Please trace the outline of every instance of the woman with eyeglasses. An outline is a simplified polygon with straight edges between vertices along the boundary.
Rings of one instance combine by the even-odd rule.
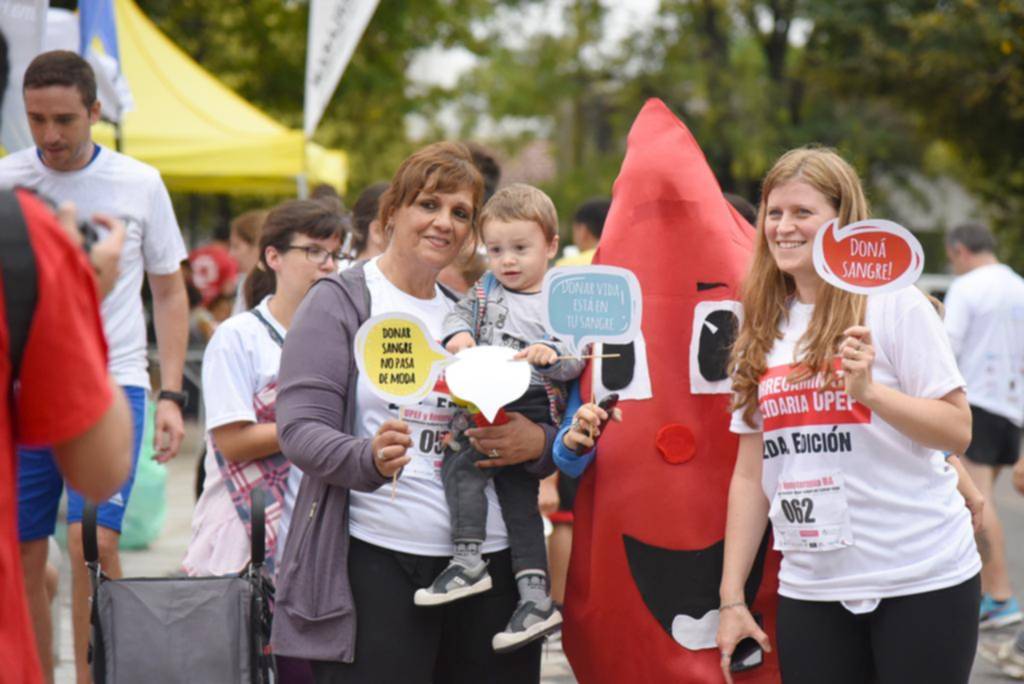
[[[218,327],[204,353],[202,374],[207,433],[206,482],[193,514],[192,537],[182,565],[191,576],[225,575],[241,571],[250,558],[250,494],[255,488],[265,490],[267,568],[274,572],[276,558],[281,553],[302,474],[280,453],[275,414],[278,370],[283,342],[298,306],[313,283],[336,272],[343,232],[343,218],[317,201],[296,200],[283,203],[268,213],[260,236],[258,261],[246,283],[247,310],[230,318]]]

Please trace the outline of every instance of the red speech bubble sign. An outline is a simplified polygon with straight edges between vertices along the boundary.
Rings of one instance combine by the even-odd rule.
[[[860,294],[872,294],[899,290],[914,283],[921,275],[924,265],[924,255],[922,246],[909,230],[894,222],[882,219],[873,219],[857,222],[838,229],[838,219],[833,219],[824,225],[816,234],[813,246],[813,259],[815,268],[820,277],[830,284],[841,289]]]

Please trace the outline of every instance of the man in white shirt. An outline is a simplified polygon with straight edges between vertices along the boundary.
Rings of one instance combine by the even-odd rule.
[[[156,407],[155,442],[157,460],[165,461],[177,455],[183,435],[181,382],[188,328],[188,305],[180,264],[187,255],[166,189],[156,169],[92,142],[91,127],[101,115],[94,75],[89,64],[74,52],[56,51],[40,54],[27,68],[23,84],[24,101],[35,146],[0,159],[0,187],[26,186],[57,202],[73,202],[86,222],[97,212],[119,217],[127,229],[118,280],[100,308],[109,350],[109,372],[124,391],[132,408],[135,435],[132,472],[123,488],[98,508],[99,559],[107,576],[121,576],[118,548],[121,524],[134,476],[141,441],[146,394],[149,389],[146,330],[141,292],[144,273],[153,296],[153,316],[160,362],[161,388]],[[35,628],[42,644],[50,627],[43,585],[39,580],[45,573],[48,536],[52,534],[63,482],[48,450],[33,446],[19,451],[19,531],[23,569]],[[77,681],[90,681],[86,656],[89,628],[89,581],[83,560],[81,540],[82,496],[68,489],[68,539],[73,574],[72,605]]]
[[[992,494],[994,483],[1001,469],[1017,462],[1020,449],[1021,427],[1024,422],[1024,280],[995,257],[996,242],[991,232],[981,224],[970,223],[958,226],[948,233],[946,239],[947,254],[957,278],[950,287],[945,300],[945,323],[960,368],[966,380],[973,421],[973,437],[964,464],[988,502],[983,511],[983,528],[978,540],[984,563],[982,574],[983,595],[980,618],[982,628],[994,628],[1020,622],[1021,615],[1007,572],[1003,531],[996,511]]]

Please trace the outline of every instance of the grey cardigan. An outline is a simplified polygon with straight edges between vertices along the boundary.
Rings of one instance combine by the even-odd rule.
[[[279,438],[283,453],[304,472],[277,577],[277,595],[271,642],[276,654],[317,660],[352,662],[355,650],[356,614],[348,573],[349,527],[349,490],[371,492],[387,482],[374,466],[370,439],[355,437],[355,388],[358,373],[353,352],[355,333],[370,314],[370,297],[361,263],[338,275],[320,280],[312,288],[297,311],[282,351],[276,409]],[[542,458],[524,465],[536,477],[544,477],[555,471],[550,453],[556,429],[541,424],[547,438]]]

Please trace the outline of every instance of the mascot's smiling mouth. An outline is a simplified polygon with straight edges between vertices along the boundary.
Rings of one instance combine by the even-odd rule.
[[[666,632],[682,647],[691,650],[714,648],[719,619],[719,593],[724,553],[724,539],[705,548],[691,551],[669,549],[650,545],[628,535],[623,535],[624,547],[632,576],[644,602],[650,612]],[[745,598],[748,605],[752,605],[760,585],[770,535],[766,533],[759,549],[745,587]]]

